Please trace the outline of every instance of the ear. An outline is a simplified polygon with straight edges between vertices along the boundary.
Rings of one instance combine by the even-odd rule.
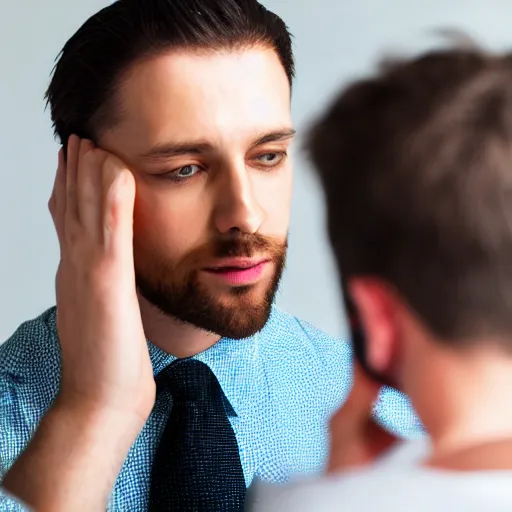
[[[367,362],[375,372],[392,377],[391,373],[396,364],[395,357],[398,351],[399,326],[397,320],[398,299],[386,283],[376,278],[352,278],[348,283],[349,292],[358,311],[366,339]]]

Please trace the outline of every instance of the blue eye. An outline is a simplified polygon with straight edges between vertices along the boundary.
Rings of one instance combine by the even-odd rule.
[[[173,175],[178,179],[184,179],[189,178],[193,176],[200,170],[199,166],[195,165],[187,165],[175,171],[174,171]]]
[[[286,152],[275,152],[273,153],[268,153],[258,156],[257,160],[262,167],[270,168],[277,167],[286,157]]]
[[[197,173],[203,170],[199,165],[190,164],[159,175],[158,177],[169,181],[176,182],[185,182],[189,179],[193,178]]]
[[[278,160],[280,155],[276,153],[268,153],[270,154],[266,154],[261,157],[260,156],[260,160],[266,163],[272,163],[276,160]]]

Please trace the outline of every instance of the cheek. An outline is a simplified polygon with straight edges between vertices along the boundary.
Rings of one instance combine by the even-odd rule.
[[[289,227],[292,191],[292,175],[291,166],[288,166],[275,173],[260,174],[253,180],[256,199],[265,216],[265,220],[262,226],[262,233],[281,237],[286,236]]]
[[[137,188],[134,210],[134,238],[137,246],[145,251],[149,250],[156,251],[173,260],[182,258],[195,247],[201,243],[204,238],[204,230],[196,212],[190,211],[185,202],[173,200],[172,194],[165,190],[157,190],[142,185]]]

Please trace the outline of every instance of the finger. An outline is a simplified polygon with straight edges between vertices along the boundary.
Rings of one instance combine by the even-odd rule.
[[[354,364],[354,376],[352,388],[346,401],[340,412],[339,421],[346,422],[352,424],[363,424],[371,417],[374,404],[378,397],[381,388],[381,384],[373,380],[362,368],[356,361]]]
[[[57,181],[60,168],[60,150],[58,153],[58,166],[56,171],[53,185],[51,194],[48,203],[48,208],[52,216],[52,219],[54,219],[54,216],[56,204],[56,200],[55,196],[56,188]]]
[[[83,139],[80,144],[77,174],[77,191],[78,213],[81,225],[86,229],[86,231],[96,239],[100,237],[101,201],[101,197],[99,177],[101,172],[102,160],[102,156],[106,153],[100,150],[96,150],[92,141]]]
[[[363,433],[364,437],[367,441],[369,452],[376,456],[386,451],[396,443],[399,439],[396,435],[382,427],[382,426],[375,421],[372,417],[367,423]]]
[[[382,385],[382,384],[372,378],[362,367],[358,362],[355,362],[354,367],[354,379],[351,394],[351,399],[353,403],[365,409],[372,406],[377,397]]]
[[[64,221],[64,216],[66,208],[66,172],[65,174],[66,167],[63,148],[61,148],[58,153],[58,164],[52,192],[49,202],[49,208],[59,240],[60,242],[62,240]]]
[[[116,157],[112,155],[106,159],[103,169],[104,191],[104,236],[105,242],[110,249],[119,256],[133,260],[133,218],[135,194],[135,181],[133,175],[124,163]]]
[[[327,470],[327,473],[334,473],[357,468],[372,463],[392,448],[399,440],[396,436],[388,432],[374,422],[370,420],[365,427],[348,435],[343,431],[331,431],[331,444]]]
[[[75,135],[71,135],[68,141],[68,146],[66,164],[66,214],[65,212],[66,222],[75,223],[79,223],[79,217],[77,195],[76,191],[77,187],[77,174],[79,157],[80,143],[80,139]]]

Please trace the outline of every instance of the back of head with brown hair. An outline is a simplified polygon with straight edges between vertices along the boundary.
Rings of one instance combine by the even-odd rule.
[[[330,239],[343,277],[376,276],[391,284],[437,336],[456,342],[484,336],[508,337],[512,329],[512,55],[492,55],[475,48],[433,51],[413,60],[388,65],[375,77],[355,83],[345,90],[313,128],[308,139],[308,149],[325,189]]]

